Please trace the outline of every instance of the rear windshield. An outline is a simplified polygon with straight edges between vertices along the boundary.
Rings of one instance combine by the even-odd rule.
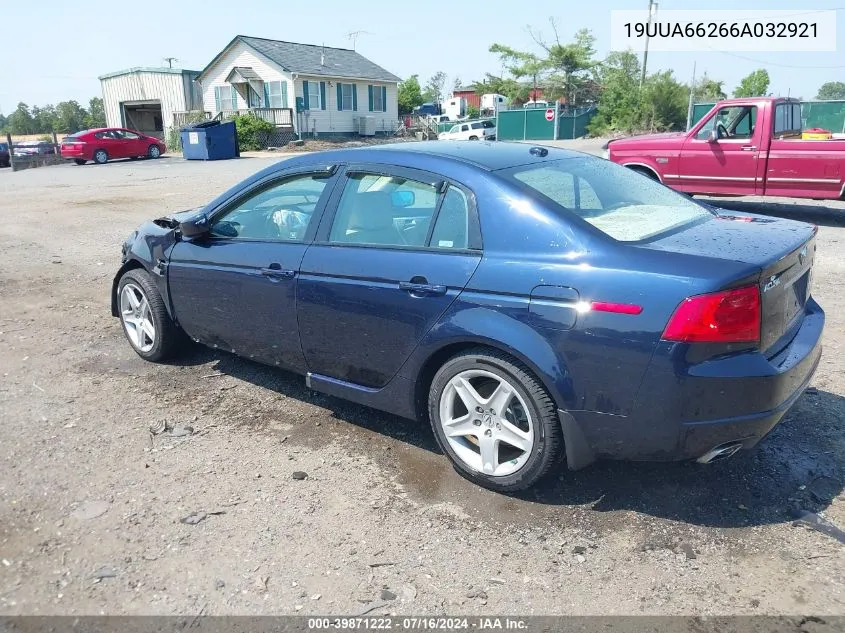
[[[632,170],[598,158],[578,157],[532,164],[500,171],[524,189],[538,193],[576,215],[614,239],[627,242],[640,241],[712,216],[706,207]]]
[[[82,136],[88,133],[90,131],[88,130],[82,130],[75,133],[67,135],[65,138],[77,138]]]

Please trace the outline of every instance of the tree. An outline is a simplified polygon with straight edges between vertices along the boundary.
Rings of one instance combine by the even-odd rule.
[[[631,51],[611,52],[595,73],[595,80],[601,87],[597,105],[597,111],[589,126],[590,133],[598,135],[611,131],[631,132],[641,127],[643,118],[639,82],[641,70],[638,56]]]
[[[535,42],[543,51],[540,55],[527,51],[520,51],[506,45],[496,43],[490,47],[490,51],[498,54],[510,72],[516,79],[531,78],[534,85],[542,84],[547,97],[564,96],[568,105],[574,105],[592,100],[592,86],[589,82],[590,71],[595,65],[595,38],[589,29],[582,29],[577,31],[571,43],[561,43],[555,19],[549,19],[555,38],[550,41],[545,40],[541,33],[528,29]]]
[[[474,82],[472,86],[477,95],[492,94],[500,94],[506,96],[511,102],[524,101],[529,99],[530,88],[512,78],[504,78],[487,73],[484,81],[478,82]]]
[[[85,120],[85,127],[89,129],[93,128],[106,127],[106,120],[103,101],[100,97],[94,97],[89,100],[89,106]]]
[[[7,127],[7,118],[2,114],[0,114],[0,131],[1,131],[5,132]]]
[[[845,99],[845,82],[837,81],[830,82],[827,82],[820,87],[816,96],[816,99],[823,100],[840,100]]]
[[[418,75],[413,75],[398,84],[398,102],[400,114],[409,114],[418,106],[422,104],[424,100],[418,78]]]
[[[20,102],[12,113],[8,117],[6,127],[11,134],[32,134],[38,132],[35,121],[31,115],[29,107],[26,103]]]
[[[447,75],[442,71],[438,71],[429,79],[423,92],[423,99],[427,102],[441,103],[443,99]]]
[[[69,133],[73,133],[85,128],[85,121],[88,113],[82,108],[78,102],[72,100],[58,103],[55,108],[56,112],[54,128],[54,132]]]
[[[536,95],[536,90],[544,81],[548,68],[546,61],[538,57],[534,53],[519,51],[502,44],[493,44],[488,51],[498,54],[511,75],[516,79],[529,78],[532,83],[530,98],[535,99]]]
[[[38,132],[53,132],[55,128],[56,113],[55,108],[52,104],[48,104],[43,107],[33,106],[31,113],[36,125]]]
[[[460,77],[455,77],[453,83],[452,90],[453,96],[455,92],[456,92],[462,87],[462,83]]]
[[[764,69],[759,69],[754,71],[742,79],[740,83],[734,91],[734,97],[740,98],[743,97],[748,97],[767,96],[770,80],[768,72]]]
[[[645,123],[651,130],[683,130],[686,123],[688,104],[688,88],[674,78],[672,71],[664,71],[650,75],[644,84],[642,99],[644,106]]]
[[[705,73],[700,79],[696,81],[693,87],[693,101],[704,102],[718,101],[727,98],[723,88],[723,82],[713,80]]]

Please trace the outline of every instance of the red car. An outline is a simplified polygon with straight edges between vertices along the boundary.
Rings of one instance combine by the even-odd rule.
[[[79,165],[92,161],[99,164],[104,164],[111,159],[143,157],[152,158],[158,158],[167,151],[164,142],[157,138],[144,135],[136,131],[120,128],[102,128],[80,131],[63,138],[61,146],[61,154],[63,158],[71,159]]]

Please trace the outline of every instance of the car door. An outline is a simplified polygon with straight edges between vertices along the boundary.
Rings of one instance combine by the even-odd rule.
[[[258,184],[210,213],[210,234],[203,239],[179,241],[173,249],[167,266],[169,290],[175,318],[188,335],[204,343],[251,358],[297,371],[305,370],[299,339],[296,311],[297,281],[301,261],[336,178],[327,166],[302,172],[284,174]]]
[[[721,108],[692,132],[683,145],[680,157],[678,178],[671,183],[682,190],[691,192],[748,195],[762,193],[763,161],[759,160],[760,151],[759,144],[756,140],[760,131],[756,129],[757,105],[740,105]],[[710,135],[715,129],[719,139],[711,140]]]
[[[140,135],[130,130],[124,130],[119,130],[118,133],[122,141],[122,152],[125,157],[145,156],[147,152],[147,147],[142,147],[142,143]]]
[[[307,251],[301,265],[297,305],[303,350],[310,372],[370,387],[383,387],[398,371],[428,330],[432,328],[469,281],[481,259],[481,239],[473,194],[461,185],[430,173],[385,166],[352,165],[338,184],[314,242]]]

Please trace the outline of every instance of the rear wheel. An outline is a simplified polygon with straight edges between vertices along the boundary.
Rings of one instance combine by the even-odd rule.
[[[474,135],[472,136],[470,136],[469,139],[471,141],[477,141],[478,139],[478,137]]]
[[[168,314],[162,297],[148,272],[142,269],[133,269],[123,275],[118,285],[118,303],[124,334],[138,355],[147,360],[155,362],[161,361],[171,356],[178,347],[181,339],[179,330]]]
[[[77,165],[84,165],[87,161],[83,159],[74,159],[74,163]]]
[[[543,387],[527,368],[511,357],[493,350],[480,348],[457,355],[445,363],[434,377],[429,396],[429,416],[438,443],[460,474],[479,485],[501,492],[512,492],[528,488],[540,480],[561,459],[563,442],[561,428],[554,403]]]
[[[98,164],[104,164],[109,160],[108,154],[105,150],[99,149],[94,152],[93,157],[94,162]]]
[[[151,145],[148,150],[147,156],[152,159],[156,159],[160,157],[161,153],[160,148],[156,145]]]

